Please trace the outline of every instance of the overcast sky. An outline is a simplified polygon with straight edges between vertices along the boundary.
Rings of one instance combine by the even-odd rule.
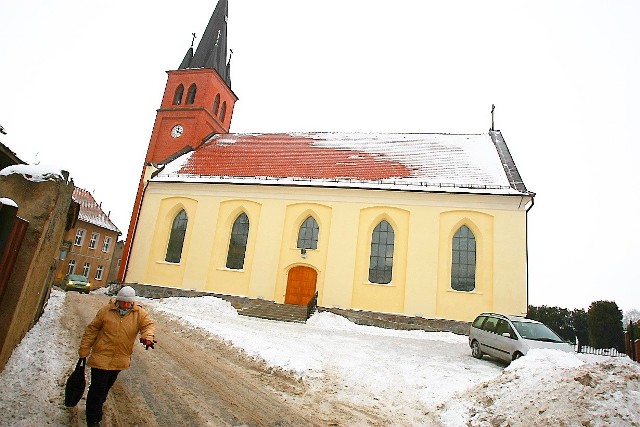
[[[640,143],[636,129],[640,116],[640,3],[636,1],[492,1],[486,0],[420,1],[334,0],[312,1],[280,0],[230,0],[228,45],[233,51],[231,74],[233,90],[238,97],[231,125],[231,132],[278,132],[307,131],[485,133],[491,125],[490,105],[495,104],[496,128],[501,130],[528,189],[536,193],[535,205],[529,214],[529,304],[585,309],[596,300],[615,300],[623,311],[640,307],[640,279],[633,273],[640,262],[638,206]],[[177,68],[191,42],[191,32],[201,35],[216,4],[215,0],[61,1],[32,0],[0,2],[0,123],[9,134],[0,137],[25,162],[57,165],[70,171],[76,185],[91,192],[125,235],[144,157],[166,82],[165,71]]]

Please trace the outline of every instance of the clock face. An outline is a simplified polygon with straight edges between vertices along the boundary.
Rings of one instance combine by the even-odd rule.
[[[177,125],[173,127],[171,131],[171,136],[175,138],[177,138],[181,136],[183,134],[184,130],[182,126],[181,125]]]

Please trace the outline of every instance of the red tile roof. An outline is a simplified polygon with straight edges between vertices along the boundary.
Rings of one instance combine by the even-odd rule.
[[[490,134],[371,134],[349,133],[299,133],[295,134],[231,134],[217,135],[195,150],[168,163],[153,181],[250,182],[267,184],[343,186],[349,187],[406,188],[410,186],[425,190],[458,192],[468,190],[505,194],[522,194],[511,185]]]
[[[96,202],[91,193],[79,187],[75,187],[72,196],[73,200],[80,204],[79,220],[89,223],[108,230],[118,232],[116,233],[121,234],[120,230],[114,225],[106,214],[102,210],[100,205]]]
[[[182,173],[203,175],[210,174],[226,176],[247,177],[264,176],[280,178],[294,177],[299,178],[323,179],[349,178],[363,180],[376,180],[397,177],[409,177],[411,173],[407,166],[389,159],[384,160],[372,154],[359,151],[314,146],[315,140],[308,137],[278,134],[268,135],[228,135],[210,142],[197,150],[180,172]]]

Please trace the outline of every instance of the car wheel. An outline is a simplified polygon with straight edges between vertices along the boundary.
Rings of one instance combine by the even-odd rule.
[[[523,354],[519,352],[515,352],[512,357],[512,361],[514,361],[518,359],[523,356]]]
[[[473,340],[471,344],[471,353],[474,358],[480,359],[483,357],[483,353],[480,349],[478,341],[474,340]]]

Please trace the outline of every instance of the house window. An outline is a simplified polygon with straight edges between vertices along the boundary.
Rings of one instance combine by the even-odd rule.
[[[452,245],[452,256],[451,285],[452,289],[459,291],[473,291],[475,287],[476,257],[476,242],[474,234],[467,226],[463,225],[456,232],[453,238]]]
[[[310,215],[303,223],[300,228],[299,231],[297,244],[297,248],[312,249],[317,249],[318,236],[319,232],[319,228],[317,223],[315,219]]]
[[[97,267],[95,279],[98,280],[102,280],[103,273],[104,267],[101,265],[100,265]]]
[[[97,238],[98,240],[99,234],[97,233],[92,233],[91,236],[89,244],[89,249],[95,249]]]
[[[244,265],[244,261],[249,230],[249,221],[246,214],[242,213],[235,221],[232,228],[231,236],[228,251],[226,267],[230,269],[242,269]]]
[[[70,260],[68,265],[67,274],[74,274],[76,263],[76,261],[74,260]]]
[[[220,114],[219,118],[221,122],[224,122],[226,111],[226,100],[225,103],[224,101],[220,110]]]
[[[185,211],[181,210],[176,216],[173,221],[172,227],[167,248],[165,260],[166,262],[179,263],[181,259],[181,255],[187,227],[188,219]]]
[[[85,230],[83,229],[78,229],[76,233],[74,244],[76,246],[82,246],[85,233]]]
[[[110,246],[112,238],[107,236],[105,236],[103,244],[102,252],[107,253],[108,253]]]
[[[196,85],[194,84],[192,84],[189,88],[186,101],[186,104],[193,104],[195,100],[196,90]]]
[[[90,263],[84,263],[83,268],[83,273],[82,275],[88,278],[90,273]]]
[[[213,110],[213,114],[217,116],[218,114],[220,102],[220,94],[217,94],[214,101]]]
[[[175,105],[179,105],[182,103],[182,99],[184,90],[184,87],[181,83],[177,88],[175,92],[173,103]]]
[[[369,283],[387,284],[391,282],[392,276],[394,245],[394,232],[392,227],[387,221],[383,220],[375,227],[372,235],[370,261],[369,270]]]

